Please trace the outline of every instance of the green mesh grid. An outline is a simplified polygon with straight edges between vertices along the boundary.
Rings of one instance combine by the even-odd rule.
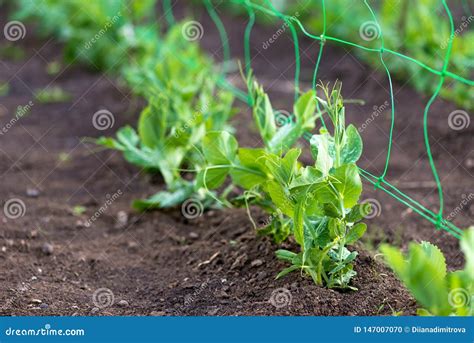
[[[321,0],[321,9],[323,16],[323,29],[321,35],[317,36],[308,32],[300,21],[293,16],[286,15],[277,10],[270,0],[264,0],[266,6],[255,3],[250,0],[229,0],[230,3],[244,7],[249,17],[244,36],[244,48],[245,70],[251,70],[250,38],[257,12],[269,15],[284,21],[289,27],[294,44],[295,62],[294,89],[295,99],[299,96],[299,85],[301,65],[298,35],[298,28],[304,36],[320,41],[320,48],[314,70],[312,88],[316,90],[319,67],[322,58],[325,44],[329,41],[361,49],[379,55],[380,61],[386,73],[390,87],[391,117],[387,154],[383,171],[380,175],[375,175],[366,170],[359,168],[363,178],[373,185],[375,189],[383,191],[433,224],[437,230],[442,229],[459,239],[464,231],[443,217],[444,202],[442,186],[432,154],[428,133],[428,120],[430,107],[438,96],[447,77],[470,86],[474,86],[474,80],[470,80],[449,71],[448,66],[451,58],[452,44],[455,34],[453,18],[450,10],[445,0],[441,0],[449,20],[451,31],[442,69],[437,70],[416,59],[385,47],[383,33],[380,28],[380,48],[371,48],[325,34],[327,25],[325,0]],[[439,208],[437,212],[432,211],[403,192],[386,180],[386,176],[389,168],[393,142],[393,136],[395,117],[395,108],[393,87],[391,73],[384,60],[387,53],[409,61],[431,73],[440,77],[436,89],[425,106],[423,117],[423,128],[424,142],[431,170],[436,184],[439,201]],[[204,4],[219,33],[223,49],[224,65],[230,64],[230,48],[227,32],[211,0],[203,0]],[[219,82],[220,86],[232,91],[237,98],[252,106],[250,94],[246,94],[229,83],[226,79],[226,68],[223,68],[223,73]],[[163,0],[163,7],[166,19],[169,25],[175,24],[171,0]],[[375,12],[368,2],[363,0],[373,20],[380,27]],[[308,132],[302,137],[309,140],[312,134]],[[324,119],[321,115],[321,124],[325,127]]]

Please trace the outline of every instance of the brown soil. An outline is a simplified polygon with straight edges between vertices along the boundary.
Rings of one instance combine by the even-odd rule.
[[[0,139],[1,201],[20,198],[26,205],[25,215],[17,219],[8,219],[1,211],[0,236],[0,266],[1,270],[0,313],[4,315],[358,315],[390,315],[394,310],[414,315],[417,306],[407,292],[375,255],[377,244],[387,241],[405,247],[411,241],[427,240],[438,244],[445,254],[450,268],[461,268],[463,261],[456,240],[433,226],[389,197],[367,185],[363,198],[375,198],[382,204],[381,215],[369,221],[369,230],[355,266],[358,275],[353,282],[359,292],[342,292],[321,288],[296,273],[275,282],[274,277],[285,266],[273,257],[277,246],[265,238],[256,236],[244,210],[210,211],[193,220],[184,219],[179,209],[141,214],[133,212],[128,205],[133,199],[149,196],[162,187],[151,183],[149,177],[124,161],[118,153],[98,150],[93,145],[83,142],[81,138],[109,135],[126,123],[134,123],[140,109],[135,99],[110,76],[92,72],[78,65],[65,66],[58,76],[50,76],[44,71],[48,62],[60,59],[60,47],[53,40],[41,41],[34,37],[32,28],[28,27],[29,35],[19,43],[28,56],[22,61],[2,60],[0,64],[0,80],[10,84],[10,94],[0,98],[0,121],[2,126],[9,122],[16,107],[33,102],[30,113],[14,124]],[[414,197],[433,209],[437,209],[437,193],[429,183],[432,179],[423,144],[422,127],[422,111],[427,98],[398,82],[395,86],[397,119],[395,143],[388,178]],[[472,130],[452,131],[447,124],[447,115],[456,108],[451,104],[436,100],[430,112],[430,140],[444,186],[447,215],[462,202],[463,196],[474,192],[472,178],[473,169]],[[343,80],[346,98],[366,99],[367,105],[349,105],[347,111],[349,120],[359,126],[370,117],[374,106],[380,106],[389,100],[387,79],[381,69],[373,70],[356,59],[350,51],[328,45],[325,50],[320,77],[325,81]],[[264,82],[278,108],[290,108],[292,96],[290,92],[293,67],[292,43],[285,35],[266,51],[259,46],[274,33],[272,28],[256,27],[252,36],[255,74]],[[390,115],[385,110],[364,131],[365,151],[361,166],[379,174],[384,166]],[[73,95],[73,101],[57,104],[41,104],[34,99],[34,90],[53,85],[62,87]],[[303,89],[309,87],[318,46],[313,42],[302,40]],[[258,144],[248,111],[243,108],[235,120],[240,138],[249,146]],[[217,33],[209,19],[203,14],[201,20],[205,29],[202,45],[218,58],[220,53]],[[232,29],[231,40],[235,56],[241,56],[244,25],[241,20],[224,16],[226,26]],[[115,125],[108,131],[97,131],[92,124],[92,116],[97,110],[105,108],[115,114]],[[91,227],[81,227],[80,223],[88,218],[114,194],[123,193]],[[114,305],[96,309],[92,298],[102,288],[108,288],[114,295]],[[468,204],[454,220],[459,226],[468,225],[474,211]],[[270,300],[278,297],[292,300],[281,307],[274,306]],[[76,206],[85,206],[85,212],[79,215],[72,210]],[[27,195],[27,189],[39,190],[39,196]],[[118,218],[125,213],[129,217],[124,226]],[[1,28],[6,23],[4,13],[0,20]],[[184,14],[179,6],[176,13]]]

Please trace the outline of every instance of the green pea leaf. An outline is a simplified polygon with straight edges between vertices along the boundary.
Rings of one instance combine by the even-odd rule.
[[[265,187],[271,198],[273,202],[280,211],[289,217],[293,217],[294,213],[294,207],[295,205],[293,199],[286,193],[284,188],[280,184],[275,181],[269,181]]]
[[[329,149],[330,141],[330,135],[327,133],[323,133],[325,134],[313,135],[310,142],[312,155],[315,160],[315,167],[321,171],[323,175],[327,175],[333,166],[333,160],[330,155]]]
[[[166,133],[166,122],[169,111],[169,100],[165,97],[156,97],[151,100],[149,105],[143,110],[140,116],[138,124],[138,130],[140,139],[144,145],[151,148],[160,147],[164,141]]]
[[[316,109],[316,94],[314,90],[310,90],[298,98],[295,104],[294,109],[294,114],[296,118],[296,122],[299,123],[303,130],[310,130],[314,128],[315,124],[316,117],[314,113]]]
[[[355,164],[346,164],[336,169],[332,176],[337,180],[333,184],[338,191],[343,201],[344,207],[348,209],[356,205],[362,191],[362,184],[358,169]]]
[[[355,126],[351,124],[346,128],[345,137],[346,141],[341,151],[341,161],[343,164],[354,163],[358,161],[362,153],[363,147],[363,143],[359,133]]]
[[[238,161],[237,165],[244,168],[238,168],[238,167],[231,169],[230,173],[233,180],[236,184],[246,189],[250,189],[258,185],[265,183],[269,178],[270,173],[265,163],[266,159],[266,153],[264,149],[258,149],[240,148],[238,151]]]
[[[346,244],[353,244],[363,236],[367,228],[366,224],[364,223],[359,223],[350,228],[349,232],[346,237]]]
[[[234,136],[229,133],[225,131],[212,131],[207,133],[203,140],[203,153],[209,163],[216,165],[226,165],[231,164],[235,160],[237,153],[238,145],[237,141]]]

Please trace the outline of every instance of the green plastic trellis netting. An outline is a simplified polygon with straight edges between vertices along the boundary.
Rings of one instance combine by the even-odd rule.
[[[428,133],[428,120],[431,105],[438,96],[447,78],[474,87],[474,81],[467,79],[448,70],[455,33],[453,18],[450,9],[445,0],[441,1],[448,18],[451,32],[445,53],[443,66],[441,70],[433,68],[424,63],[404,54],[385,48],[383,32],[379,31],[379,40],[380,44],[379,48],[368,47],[325,34],[328,26],[326,12],[325,0],[320,0],[323,23],[323,29],[320,35],[311,34],[295,16],[288,16],[278,10],[270,0],[261,0],[257,3],[251,0],[228,0],[231,4],[241,6],[248,14],[249,18],[244,35],[245,67],[248,71],[251,67],[250,44],[250,39],[253,27],[255,23],[256,14],[261,13],[274,17],[285,22],[289,29],[294,43],[295,62],[296,62],[294,82],[295,99],[299,95],[300,65],[300,53],[298,35],[302,34],[312,39],[319,41],[320,45],[313,76],[313,89],[316,89],[320,62],[324,55],[324,47],[329,41],[350,46],[378,55],[387,76],[390,88],[391,110],[391,121],[387,153],[384,170],[380,175],[375,175],[364,169],[360,169],[362,177],[372,184],[375,188],[383,191],[408,207],[433,224],[438,229],[442,229],[457,238],[461,237],[463,231],[450,222],[443,218],[444,199],[442,185],[433,158]],[[396,57],[416,64],[427,72],[436,75],[439,79],[436,89],[427,103],[423,115],[423,132],[427,155],[436,185],[439,199],[439,210],[435,212],[427,208],[403,192],[386,180],[392,150],[395,112],[394,96],[391,73],[384,60],[387,55],[392,55]],[[225,64],[230,62],[230,47],[226,30],[211,0],[202,0],[220,35]],[[246,102],[250,105],[250,96],[226,82],[224,70],[220,85],[232,90],[239,99]],[[175,24],[171,0],[163,0],[163,7],[166,19],[170,25]],[[363,1],[372,20],[380,29],[376,13],[368,2],[368,0]],[[312,135],[308,133],[303,137],[307,139]],[[325,126],[324,120],[321,116],[321,124]]]

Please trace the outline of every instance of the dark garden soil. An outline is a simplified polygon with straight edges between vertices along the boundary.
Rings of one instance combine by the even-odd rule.
[[[376,247],[382,242],[390,242],[405,248],[410,241],[427,240],[439,245],[446,255],[449,268],[460,268],[463,263],[456,239],[441,231],[399,203],[367,184],[363,197],[377,199],[381,205],[380,215],[368,221],[369,229],[355,265],[358,274],[353,283],[359,292],[343,292],[321,288],[296,273],[275,282],[274,277],[285,265],[274,258],[276,247],[268,238],[257,237],[244,209],[206,212],[194,220],[185,219],[179,209],[141,214],[130,209],[130,201],[150,195],[163,187],[122,159],[119,153],[98,150],[94,145],[83,141],[83,137],[110,135],[125,123],[134,124],[142,104],[112,77],[77,65],[65,65],[57,76],[48,75],[45,70],[48,62],[60,59],[60,46],[53,40],[38,40],[33,27],[28,26],[26,38],[17,43],[25,52],[25,58],[17,60],[2,57],[0,65],[0,81],[10,83],[9,95],[0,98],[0,121],[2,127],[11,121],[13,110],[32,101],[31,111],[0,136],[1,205],[11,198],[19,198],[26,204],[26,211],[21,218],[9,219],[0,211],[0,315],[391,315],[393,310],[409,315],[416,312],[416,303],[377,256]],[[366,105],[349,105],[346,112],[349,120],[359,127],[369,118],[374,118],[363,131],[365,150],[361,165],[374,173],[382,173],[386,155],[390,117],[388,108],[375,116],[374,106],[382,106],[389,98],[387,78],[381,69],[375,70],[357,60],[351,51],[329,45],[325,48],[320,77],[325,81],[343,80],[345,98],[365,99]],[[396,105],[395,141],[388,179],[435,211],[439,203],[423,145],[422,114],[427,98],[398,81],[395,85]],[[474,192],[473,126],[458,132],[448,127],[448,114],[457,108],[450,103],[436,101],[430,111],[430,138],[434,155],[444,186],[446,216],[458,206],[459,213],[454,220],[461,227],[473,222],[473,204],[461,205],[463,198]],[[252,36],[255,73],[268,90],[277,108],[290,109],[294,59],[291,40],[283,35],[266,51],[261,44],[274,34],[275,28],[256,27]],[[34,99],[33,92],[49,86],[59,86],[72,94],[71,102],[55,104],[41,104]],[[302,40],[302,88],[309,88],[318,44]],[[242,106],[242,113],[235,117],[239,137],[249,146],[259,145],[248,111]],[[241,19],[223,17],[230,34],[234,57],[243,56],[242,38],[245,25]],[[205,31],[202,43],[205,49],[220,58],[218,34],[209,18],[201,16]],[[114,127],[106,131],[98,131],[92,124],[93,113],[105,108],[115,115]],[[116,194],[121,194],[89,228],[81,224]],[[114,304],[98,309],[93,300],[93,294],[109,295],[103,287],[113,292]],[[82,205],[86,210],[82,215],[72,209]],[[264,222],[265,216],[255,209],[255,215]],[[230,78],[237,85],[240,79],[237,75]],[[6,15],[2,14],[0,24],[5,25]],[[178,17],[184,13],[183,8],[177,8]]]

